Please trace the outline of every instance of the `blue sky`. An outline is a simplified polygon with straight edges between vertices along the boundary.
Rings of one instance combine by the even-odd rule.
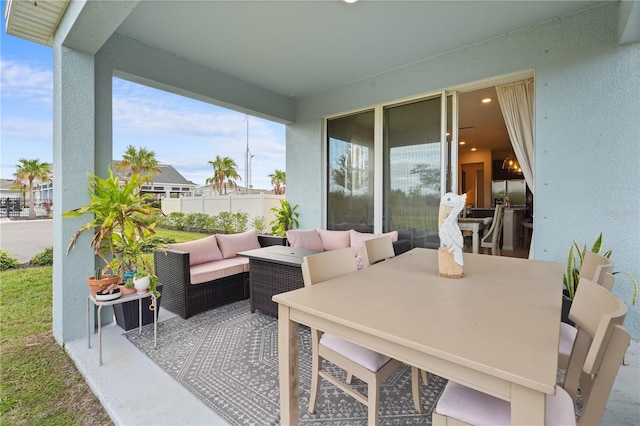
[[[212,168],[206,163],[217,155],[232,157],[236,161],[243,186],[245,179],[245,156],[247,140],[247,127],[245,115],[237,112],[118,79],[114,78],[113,91],[113,159],[120,159],[129,144],[154,151],[159,162],[172,165],[186,178],[199,185],[204,185],[205,179],[213,175]],[[45,162],[53,162],[53,142],[52,67],[53,49],[6,34],[4,19],[0,39],[0,114],[1,118],[0,151],[0,178],[12,180],[19,158],[36,159]],[[276,169],[285,170],[285,125],[249,116],[249,149],[254,156],[251,163],[251,182],[254,188],[271,189],[270,179],[266,177]]]

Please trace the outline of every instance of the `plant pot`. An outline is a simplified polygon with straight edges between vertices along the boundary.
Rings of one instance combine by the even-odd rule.
[[[126,331],[138,328],[139,324],[139,300],[134,300],[114,305],[113,308],[117,324]],[[142,300],[142,325],[153,324],[154,312],[149,309],[151,302],[151,296]],[[161,297],[158,297],[156,301],[156,309],[159,313]],[[158,291],[162,292],[162,285],[158,286]]]
[[[119,285],[120,290],[122,295],[124,295],[136,293],[136,291],[135,287],[131,288],[130,289],[125,287],[125,285]]]
[[[137,293],[140,294],[146,293],[150,285],[150,280],[149,276],[145,276],[138,279],[134,278],[133,283]]]
[[[106,289],[109,285],[115,284],[119,281],[119,277],[113,277],[97,280],[96,281],[95,276],[92,276],[87,279],[87,283],[91,291],[92,296],[95,298],[97,292]]]
[[[570,325],[574,326],[575,324],[571,320],[570,321],[568,316],[571,308],[572,303],[572,299],[570,299],[566,290],[563,290],[562,302],[561,321]]]

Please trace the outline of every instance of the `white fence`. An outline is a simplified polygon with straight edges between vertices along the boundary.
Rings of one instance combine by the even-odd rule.
[[[240,212],[247,213],[249,217],[249,224],[256,217],[263,216],[268,227],[275,215],[270,208],[280,208],[280,199],[285,199],[285,196],[279,195],[260,193],[261,194],[237,194],[222,196],[204,196],[173,198],[163,198],[161,207],[164,214],[169,214],[174,212],[191,213],[203,213],[214,216],[222,212],[228,212],[235,213]]]

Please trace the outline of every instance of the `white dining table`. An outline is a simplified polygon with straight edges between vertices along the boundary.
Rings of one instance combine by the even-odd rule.
[[[487,217],[485,218],[458,218],[458,222],[459,228],[463,231],[472,231],[472,253],[479,254],[480,238],[481,238],[480,231],[484,232],[485,229],[489,227],[492,222],[492,217]]]
[[[279,361],[281,412],[281,424],[298,425],[299,323],[340,336],[373,350],[435,374],[511,402],[511,424],[544,424],[545,395],[555,392],[558,353],[563,267],[560,263],[464,253],[464,277],[458,279],[439,277],[438,272],[437,250],[415,248],[403,254],[370,267],[311,286],[273,296],[279,311]]]

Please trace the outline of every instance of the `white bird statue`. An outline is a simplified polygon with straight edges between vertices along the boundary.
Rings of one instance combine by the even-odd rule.
[[[465,206],[466,200],[466,194],[460,195],[453,193],[445,193],[441,199],[441,205],[451,209],[447,217],[440,223],[439,230],[439,236],[441,243],[441,247],[443,247],[453,254],[454,260],[458,265],[463,266],[463,237],[457,221],[458,216]]]

